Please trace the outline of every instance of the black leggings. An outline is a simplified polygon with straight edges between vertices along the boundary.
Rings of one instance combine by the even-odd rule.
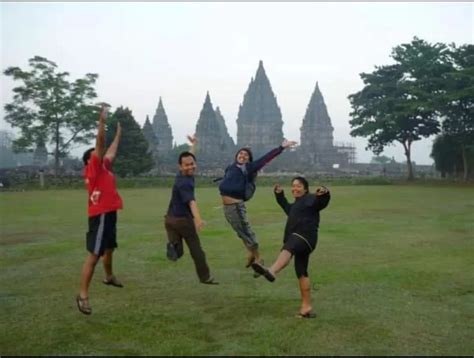
[[[300,235],[294,233],[289,236],[285,242],[282,249],[289,251],[294,257],[294,263],[295,271],[297,278],[308,277],[308,271],[309,257],[312,252],[316,246],[317,240],[308,240]]]

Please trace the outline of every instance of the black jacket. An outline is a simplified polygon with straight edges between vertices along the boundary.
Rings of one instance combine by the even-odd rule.
[[[319,196],[313,193],[308,193],[301,197],[296,199],[294,203],[290,204],[285,197],[284,192],[278,193],[275,192],[275,196],[278,203],[282,208],[288,217],[285,229],[284,243],[292,233],[296,233],[302,236],[309,241],[314,248],[316,244],[320,217],[319,211],[325,209],[331,199],[329,190],[326,194]]]

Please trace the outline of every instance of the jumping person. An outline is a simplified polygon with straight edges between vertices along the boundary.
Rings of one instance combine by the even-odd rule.
[[[245,201],[250,199],[255,189],[255,180],[258,172],[273,159],[282,153],[284,149],[294,146],[296,142],[285,140],[282,145],[270,151],[260,158],[254,161],[252,153],[249,148],[243,148],[239,149],[235,156],[235,161],[226,168],[224,176],[219,186],[220,193],[224,206],[224,213],[225,217],[237,235],[243,242],[248,252],[246,267],[248,268],[254,261],[261,262],[259,247],[256,236],[251,227],[247,218]]]
[[[112,163],[115,158],[121,135],[121,126],[118,122],[114,140],[106,151],[105,126],[107,111],[103,108],[100,115],[96,140],[96,146],[86,151],[83,156],[84,166],[84,176],[88,192],[88,224],[89,228],[86,237],[86,248],[89,253],[84,262],[81,275],[80,292],[76,299],[78,309],[85,314],[91,314],[92,310],[89,301],[89,286],[98,260],[101,256],[106,276],[102,283],[118,287],[123,287],[122,283],[114,276],[112,269],[112,261],[113,251],[117,246],[116,233],[117,211],[122,209],[122,200],[117,191],[115,177],[112,171]]]
[[[196,272],[201,283],[208,284],[218,284],[211,275],[206,259],[205,253],[202,248],[198,234],[205,224],[201,217],[195,197],[194,190],[195,187],[194,174],[197,168],[195,154],[196,137],[187,136],[192,146],[190,150],[181,153],[178,160],[179,168],[179,172],[176,176],[174,185],[172,191],[172,195],[165,220],[165,227],[169,241],[168,248],[168,258],[174,261],[178,259],[183,253],[182,248],[183,247],[182,240],[186,242],[195,265]],[[172,252],[175,250],[179,252]]]
[[[295,177],[292,181],[292,194],[295,199],[294,203],[289,204],[280,185],[276,184],[274,188],[276,200],[288,217],[286,224],[284,236],[284,245],[277,259],[272,266],[268,269],[258,262],[252,263],[252,268],[258,273],[264,276],[268,281],[273,282],[276,276],[290,261],[293,256],[295,257],[294,262],[296,274],[298,278],[302,302],[299,312],[299,316],[303,318],[315,318],[317,314],[312,311],[310,288],[310,281],[308,275],[308,266],[310,254],[315,250],[317,243],[320,218],[319,212],[327,206],[330,200],[330,193],[326,187],[319,187],[314,194],[309,193],[309,188],[307,180],[302,177]]]

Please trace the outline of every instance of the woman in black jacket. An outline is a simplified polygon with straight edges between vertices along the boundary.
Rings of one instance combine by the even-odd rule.
[[[297,177],[292,180],[292,194],[295,199],[294,203],[290,204],[287,200],[281,187],[279,184],[275,185],[274,190],[277,202],[282,208],[288,217],[285,229],[284,240],[284,245],[277,259],[271,267],[267,268],[258,262],[252,263],[252,268],[271,282],[275,281],[275,276],[288,264],[294,255],[295,270],[299,281],[302,302],[299,313],[300,317],[307,318],[315,318],[316,314],[312,310],[310,291],[311,288],[307,270],[308,270],[309,257],[316,247],[317,243],[320,216],[319,212],[327,206],[330,200],[330,193],[328,189],[324,187],[319,187],[315,194],[309,193],[309,186],[307,180],[302,177]]]

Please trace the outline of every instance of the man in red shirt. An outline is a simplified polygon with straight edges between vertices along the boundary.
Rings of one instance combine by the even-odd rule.
[[[105,123],[107,112],[103,109],[100,115],[95,147],[86,151],[83,156],[84,166],[84,176],[89,196],[88,203],[89,229],[87,233],[86,247],[89,253],[82,267],[80,291],[76,298],[78,309],[85,314],[91,314],[92,310],[89,304],[88,295],[89,286],[98,260],[102,257],[106,277],[103,282],[108,285],[123,287],[122,283],[112,274],[112,259],[113,251],[117,247],[116,236],[116,230],[117,210],[122,209],[122,200],[117,191],[115,177],[111,170],[113,161],[116,155],[121,135],[121,126],[118,122],[115,138],[106,152]]]

